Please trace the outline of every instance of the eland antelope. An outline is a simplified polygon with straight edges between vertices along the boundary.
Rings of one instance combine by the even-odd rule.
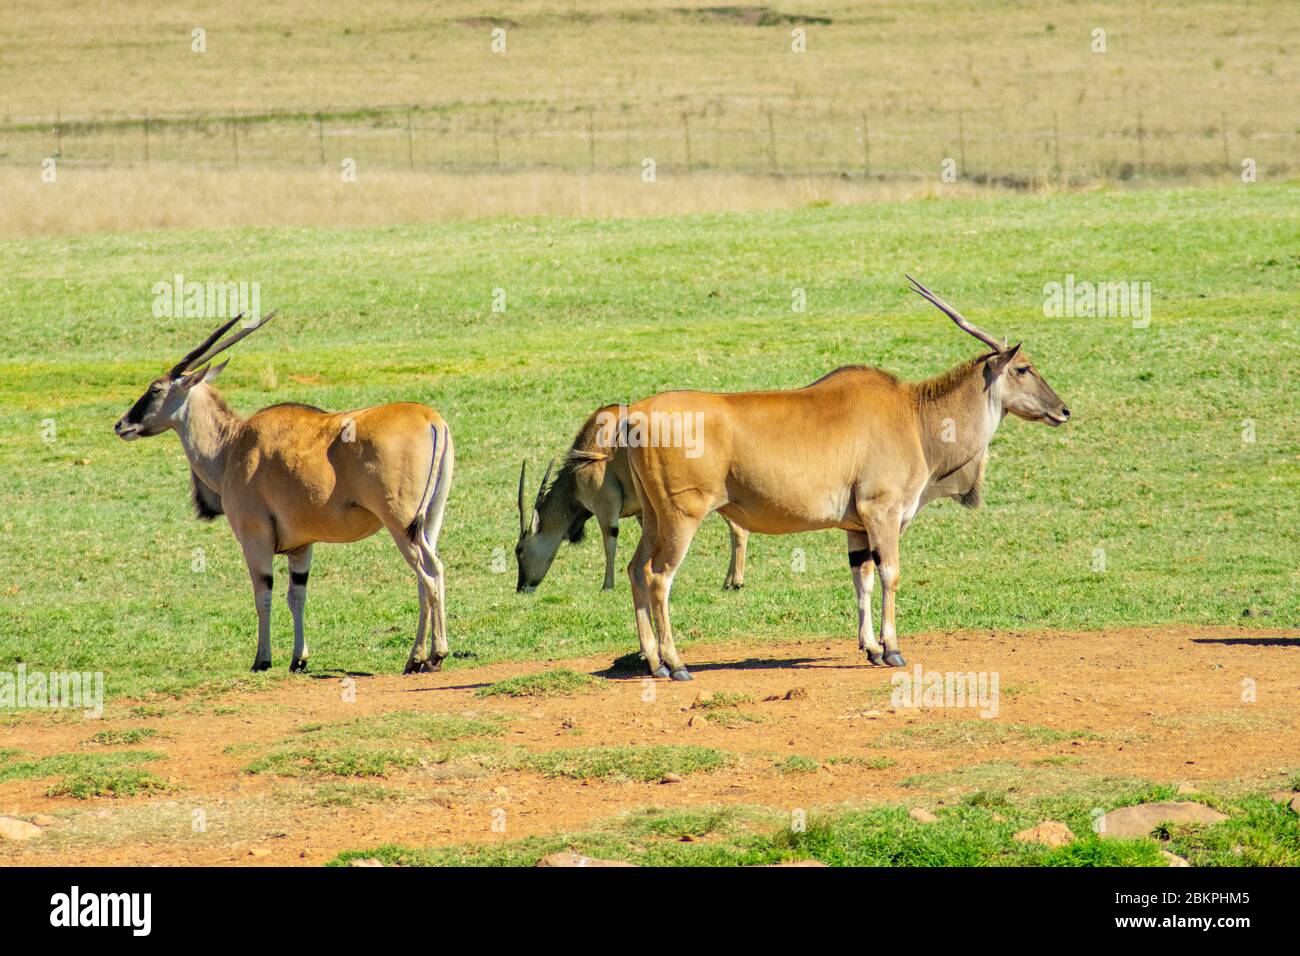
[[[874,665],[904,666],[895,630],[895,602],[899,581],[899,538],[922,505],[936,497],[949,496],[977,505],[988,445],[1005,413],[1056,427],[1068,421],[1071,414],[1018,345],[1009,347],[980,330],[910,276],[914,289],[990,350],[933,378],[909,384],[884,371],[860,366],[840,368],[802,389],[728,394],[682,391],[660,393],[632,406],[620,426],[628,446],[633,483],[642,505],[644,532],[628,570],[632,586],[636,631],[651,674],[681,680],[692,679],[673,642],[668,603],[673,578],[703,518],[715,510],[750,532],[782,534],[832,528],[845,530],[857,598],[859,646]],[[656,420],[692,414],[701,416],[703,452],[693,458],[671,443],[644,440]],[[871,632],[872,569],[877,569],[882,585],[880,639]]]
[[[258,645],[253,671],[271,668],[270,618],[273,556],[286,554],[291,578],[286,598],[293,618],[294,648],[290,671],[306,671],[308,658],[303,619],[313,543],[357,541],[386,527],[417,577],[420,609],[417,635],[404,672],[435,671],[450,651],[446,635],[444,569],[436,550],[454,467],[454,452],[448,425],[434,409],[418,403],[395,403],[336,414],[294,403],[269,406],[244,419],[230,408],[211,384],[227,363],[213,367],[210,360],[271,320],[273,313],[219,341],[241,318],[225,323],[165,374],[155,380],[115,426],[116,435],[127,441],[176,431],[189,462],[194,509],[201,521],[225,514],[240,545],[251,577],[258,620]],[[426,640],[432,630],[432,654]]]
[[[525,509],[526,461],[521,467],[517,501],[520,534],[515,550],[518,567],[517,592],[533,592],[544,579],[563,541],[581,542],[588,520],[594,516],[601,531],[605,562],[602,590],[613,590],[620,518],[635,517],[640,521],[641,506],[633,490],[626,448],[601,438],[607,422],[616,422],[623,409],[613,404],[597,410],[590,416],[579,431],[554,481],[550,482],[554,459],[548,466],[528,518]],[[730,533],[731,557],[723,588],[737,590],[743,588],[748,532],[724,517]]]

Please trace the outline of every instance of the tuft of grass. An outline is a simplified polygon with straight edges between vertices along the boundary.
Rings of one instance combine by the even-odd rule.
[[[556,750],[533,755],[524,760],[524,766],[548,777],[567,777],[577,779],[601,779],[646,782],[660,779],[667,773],[686,774],[696,772],[712,772],[732,765],[737,761],[734,755],[724,751],[695,745],[679,746],[655,746],[592,747]]]
[[[713,693],[701,694],[691,705],[691,709],[706,710],[713,710],[738,707],[744,704],[753,703],[753,698],[743,693],[723,691],[711,692]]]
[[[78,799],[88,799],[94,797],[131,797],[144,793],[167,792],[176,788],[149,772],[135,767],[122,767],[115,769],[89,770],[72,773],[47,789],[47,796],[68,796]]]
[[[606,683],[603,679],[587,674],[581,674],[568,669],[559,669],[540,673],[509,678],[476,690],[476,696],[483,697],[499,696],[522,697],[567,697],[599,690]]]
[[[821,769],[821,764],[816,760],[806,756],[795,754],[786,757],[775,764],[777,770],[783,774],[810,773],[815,772]]]
[[[828,765],[845,765],[862,767],[866,769],[881,770],[893,767],[897,763],[893,758],[885,757],[833,756],[823,761]]]
[[[244,770],[250,774],[272,774],[285,777],[321,776],[348,777],[385,777],[392,771],[407,769],[420,764],[420,755],[412,749],[374,748],[346,745],[337,747],[319,747],[307,746],[282,748],[253,761]]]
[[[487,739],[505,732],[501,719],[472,716],[399,711],[332,723],[315,723],[298,726],[294,736],[281,741],[269,752],[251,762],[244,770],[250,774],[272,774],[284,777],[382,777],[418,766],[444,765],[473,755],[470,751],[489,750]]]
[[[444,714],[431,714],[412,711],[396,711],[334,723],[316,723],[304,725],[296,729],[296,733],[317,740],[385,741],[398,739],[411,744],[422,742],[443,743],[472,738],[495,736],[504,732],[500,718]]]
[[[686,838],[698,839],[730,831],[734,828],[741,817],[741,811],[734,807],[701,807],[685,809],[673,809],[649,808],[632,813],[618,822],[617,829],[631,835],[662,837],[678,840]]]
[[[399,801],[405,799],[406,794],[402,791],[370,783],[328,782],[314,788],[306,797],[312,806],[351,808],[375,803]],[[293,798],[296,803],[300,796],[295,794]]]
[[[962,803],[968,806],[997,809],[1010,807],[1010,802],[1005,792],[979,790],[963,797]]]
[[[767,718],[760,715],[735,711],[721,710],[723,711],[711,711],[707,719],[711,724],[726,728],[733,728],[746,725],[765,722]]]
[[[163,754],[149,751],[127,751],[103,753],[67,753],[20,761],[10,760],[0,765],[0,783],[23,779],[35,779],[62,776],[75,777],[89,775],[105,774],[141,763],[163,759]]]
[[[89,743],[105,746],[130,745],[158,736],[159,732],[156,728],[131,728],[116,730],[107,730],[98,732],[90,739]]]

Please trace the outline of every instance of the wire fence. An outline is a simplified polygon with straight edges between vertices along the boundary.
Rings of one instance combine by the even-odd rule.
[[[699,101],[558,106],[395,106],[372,109],[221,115],[170,115],[9,120],[0,126],[0,163],[37,164],[53,156],[63,162],[104,166],[164,163],[236,168],[243,166],[337,167],[350,159],[359,169],[472,171],[547,168],[566,170],[638,168],[651,159],[658,169],[901,178],[949,176],[1010,186],[1144,177],[1170,180],[1238,172],[1247,160],[1273,175],[1289,175],[1300,169],[1300,131],[1260,131],[1221,115],[1216,122],[1198,124],[1189,117],[1160,118],[1110,102],[1072,109],[1010,110],[993,105],[970,108],[919,107],[876,109],[824,102],[770,101],[718,97]]]

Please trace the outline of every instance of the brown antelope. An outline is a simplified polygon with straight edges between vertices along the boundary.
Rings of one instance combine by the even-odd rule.
[[[904,666],[895,630],[895,602],[899,581],[899,538],[922,505],[940,496],[954,496],[977,505],[988,444],[1005,413],[1058,427],[1071,414],[1018,345],[1008,347],[978,329],[926,288],[908,277],[919,293],[990,350],[934,378],[906,384],[885,371],[859,366],[841,368],[798,390],[726,394],[683,391],[661,393],[631,406],[618,435],[629,448],[633,483],[642,504],[644,532],[629,568],[637,633],[651,673],[683,681],[691,678],[673,643],[668,603],[673,577],[704,517],[716,510],[750,532],[782,534],[829,528],[845,530],[858,604],[858,641],[873,665]],[[689,415],[699,416],[705,452],[691,458],[672,442],[656,441],[668,424]],[[870,611],[873,568],[883,584],[879,641],[872,633]]]
[[[594,514],[601,532],[605,559],[604,591],[613,589],[620,518],[641,516],[640,504],[633,490],[626,448],[611,442],[602,443],[602,432],[610,421],[616,424],[622,409],[614,404],[595,411],[582,426],[553,483],[548,482],[555,462],[549,463],[528,518],[525,509],[526,461],[521,467],[517,500],[520,534],[515,550],[518,567],[517,592],[532,593],[544,579],[563,541],[581,542],[587,522]],[[743,585],[748,533],[725,517],[730,533],[731,557],[723,588],[739,590]]]
[[[223,325],[150,386],[114,427],[124,441],[176,431],[190,464],[193,504],[201,521],[225,514],[241,547],[251,578],[258,619],[258,648],[252,671],[271,668],[270,618],[273,556],[286,554],[290,576],[287,600],[293,617],[294,651],[290,671],[306,671],[308,658],[303,619],[313,543],[357,541],[386,527],[417,577],[420,606],[418,632],[404,672],[435,671],[450,651],[446,635],[444,569],[436,550],[455,462],[449,427],[433,408],[416,403],[395,403],[336,414],[294,403],[269,406],[244,420],[228,407],[211,383],[228,363],[213,367],[210,360],[271,320],[273,313],[218,342],[240,317]],[[432,629],[432,655],[425,639]]]

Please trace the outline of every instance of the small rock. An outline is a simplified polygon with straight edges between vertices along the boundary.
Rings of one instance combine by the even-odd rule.
[[[665,772],[660,781],[661,784],[672,784],[682,782],[682,776],[674,772]]]
[[[555,853],[543,858],[537,863],[537,867],[561,867],[565,868],[580,867],[632,867],[636,864],[619,861],[604,860],[592,858],[569,851]]]
[[[687,727],[702,728],[709,726],[709,722],[707,718],[702,715],[694,715],[688,719]]]
[[[269,856],[271,851],[264,848],[257,847],[249,849],[249,856],[257,858],[263,858]]]
[[[41,828],[27,821],[5,816],[0,818],[0,839],[16,842],[23,842],[41,836],[42,832]]]
[[[1292,797],[1288,804],[1291,810],[1300,816],[1300,794],[1297,794]]]
[[[806,688],[802,687],[796,687],[788,690],[784,696],[784,700],[804,700],[808,698],[808,692]]]
[[[1160,854],[1167,862],[1168,866],[1173,867],[1190,867],[1191,865],[1187,860],[1177,855],[1161,849]]]
[[[877,710],[870,710],[863,712],[861,716],[868,719],[875,719],[881,717],[882,715],[881,711]]]
[[[1034,827],[1016,833],[1013,837],[1016,841],[1038,843],[1054,848],[1066,845],[1075,839],[1075,835],[1065,824],[1055,821],[1046,821]]]
[[[31,818],[31,822],[37,826],[42,828],[57,825],[60,820],[48,814],[37,814]]]
[[[1198,788],[1191,784],[1186,782],[1182,782],[1177,786],[1176,793],[1179,795],[1188,795],[1195,794],[1199,792]]]
[[[937,822],[938,818],[933,813],[923,808],[915,807],[909,810],[909,817],[915,821],[923,824],[927,824]]]
[[[353,867],[383,867],[384,863],[378,859],[370,858],[353,859],[348,866]]]
[[[1226,820],[1227,816],[1202,804],[1193,802],[1158,802],[1114,809],[1101,818],[1096,831],[1104,838],[1130,839],[1147,836],[1155,827],[1163,822],[1212,824]]]

